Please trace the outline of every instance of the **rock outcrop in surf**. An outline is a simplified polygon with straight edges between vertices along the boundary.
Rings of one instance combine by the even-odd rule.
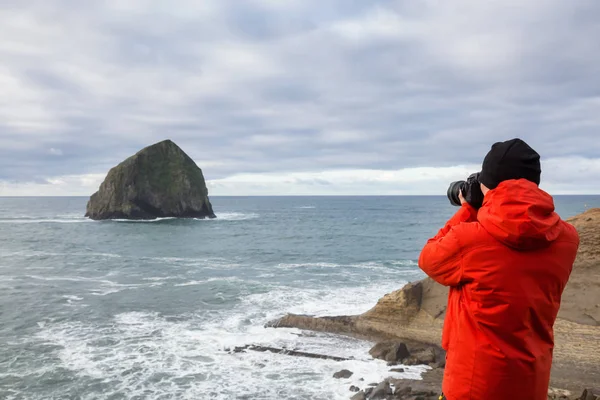
[[[209,200],[208,191],[202,171],[190,157],[178,146],[169,139],[143,149],[110,170],[105,180],[101,185],[98,192],[92,195],[87,205],[86,217],[96,220],[113,219],[128,219],[141,220],[167,217],[188,218],[216,218]]]

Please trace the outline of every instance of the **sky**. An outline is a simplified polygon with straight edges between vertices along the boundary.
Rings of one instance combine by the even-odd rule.
[[[168,2],[155,0],[0,0],[0,195],[89,195],[96,191],[109,169],[147,145],[166,139],[173,140],[202,167],[211,195],[444,195],[449,183],[480,169],[483,158],[494,142],[521,137],[542,155],[542,188],[552,194],[600,194],[600,2],[596,0],[384,0],[177,0]]]

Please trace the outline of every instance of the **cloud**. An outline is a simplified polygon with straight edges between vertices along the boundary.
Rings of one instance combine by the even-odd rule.
[[[477,166],[493,142],[522,136],[549,162],[544,177],[553,190],[598,192],[595,179],[579,171],[594,171],[600,156],[600,78],[595,68],[600,58],[600,28],[593,17],[600,12],[600,4],[593,0],[474,1],[470,0],[406,2],[333,0],[324,4],[315,1],[231,0],[179,1],[170,5],[154,0],[79,2],[71,0],[12,2],[0,1],[0,87],[0,181],[4,181],[2,194],[16,193],[31,184],[39,185],[37,193],[56,193],[56,185],[47,185],[48,180],[64,180],[61,193],[81,193],[91,190],[72,176],[97,176],[146,145],[170,137],[195,159],[218,190],[245,195],[245,189],[218,189],[241,176],[272,177],[275,170],[289,186],[267,179],[258,189],[246,188],[253,193],[294,192],[333,193],[350,191],[350,184],[341,188],[328,173],[368,171],[379,174],[426,169],[442,173],[462,165]],[[364,190],[376,192],[404,191],[369,178]],[[413,186],[428,193],[442,186],[421,177],[423,184]],[[551,165],[569,159],[560,169]]]

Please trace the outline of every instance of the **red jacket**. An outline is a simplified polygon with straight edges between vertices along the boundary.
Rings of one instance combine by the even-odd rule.
[[[442,389],[448,400],[546,400],[551,368],[554,342],[553,327],[560,306],[561,296],[570,275],[579,244],[579,238],[575,228],[561,220],[555,212],[552,197],[527,180],[503,181],[497,188],[487,193],[482,207],[477,211],[468,205],[463,205],[438,234],[427,242],[420,256],[419,265],[422,270],[439,283],[450,287],[447,311],[443,332],[442,345],[447,351],[447,361]]]

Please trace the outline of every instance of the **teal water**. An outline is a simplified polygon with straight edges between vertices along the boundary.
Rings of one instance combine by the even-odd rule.
[[[349,385],[380,380],[388,375],[385,363],[369,360],[369,343],[325,334],[302,335],[295,329],[264,329],[263,324],[288,312],[327,315],[362,313],[372,307],[381,296],[423,276],[416,263],[421,247],[455,211],[444,197],[212,197],[218,220],[162,220],[151,222],[104,221],[96,223],[83,218],[86,198],[0,198],[0,399],[347,399]],[[304,359],[264,353],[229,354],[228,347],[247,344],[263,344],[355,358],[346,362]],[[563,217],[574,215],[591,206],[600,206],[600,196],[560,196],[556,198],[557,209]],[[355,372],[351,379],[340,381],[332,379],[333,373],[345,367]],[[413,367],[397,377],[418,377],[423,368]]]

